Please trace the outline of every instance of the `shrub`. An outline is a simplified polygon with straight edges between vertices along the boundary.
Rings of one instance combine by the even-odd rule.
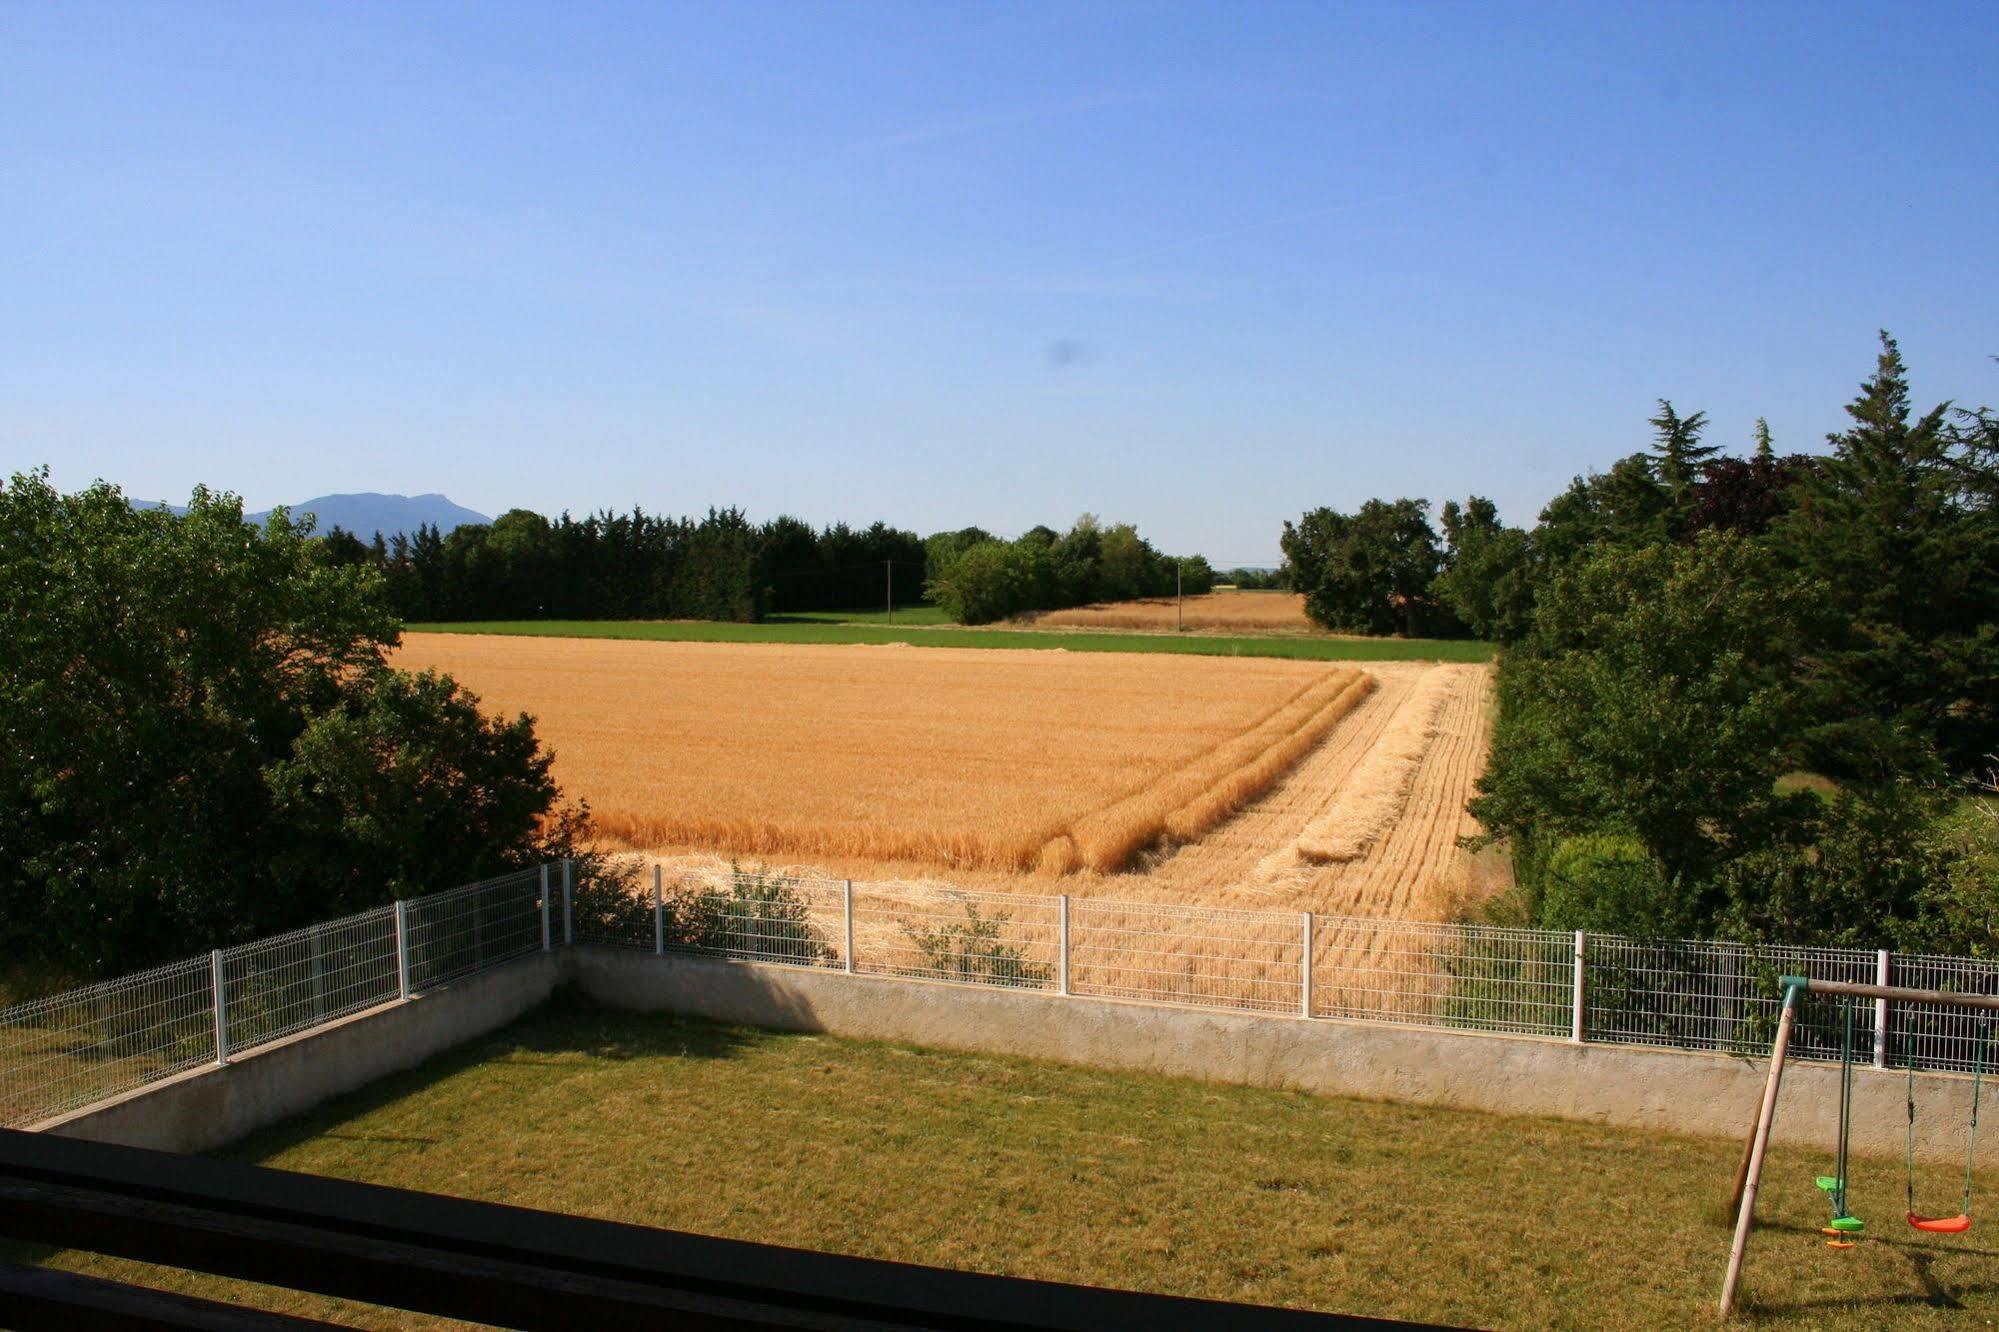
[[[1002,926],[1011,918],[1004,911],[989,917],[981,917],[975,904],[967,904],[967,921],[929,930],[904,923],[903,931],[925,958],[923,967],[906,969],[913,975],[1023,988],[1040,988],[1046,984],[1052,973],[1047,965],[1029,961],[1023,947],[1003,941]]]
[[[727,889],[711,885],[677,909],[671,937],[689,947],[752,960],[815,964],[832,960],[837,956],[810,922],[808,905],[798,896],[793,881],[777,874],[733,868]]]

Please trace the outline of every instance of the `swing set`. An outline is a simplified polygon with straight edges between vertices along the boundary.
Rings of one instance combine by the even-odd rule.
[[[1836,996],[1842,999],[1843,1030],[1838,1131],[1833,1174],[1817,1177],[1816,1187],[1825,1194],[1832,1215],[1823,1229],[1829,1248],[1851,1249],[1866,1224],[1849,1210],[1847,1191],[1854,1074],[1854,1004],[1857,999],[1950,1006],[1981,1011],[1974,1050],[1971,1104],[1963,1194],[1959,1212],[1953,1216],[1931,1216],[1918,1212],[1915,1202],[1916,1078],[1913,1040],[1905,1028],[1903,1040],[1907,1071],[1905,1151],[1906,1222],[1917,1231],[1936,1234],[1960,1234],[1969,1230],[1982,1074],[1990,1015],[1999,1009],[1999,996],[1964,994],[1789,976],[1782,978],[1784,997],[1756,1126],[1736,1184],[1737,1222],[1718,1312],[1724,1319],[1731,1313],[1753,1221],[1754,1207],[1776,1109],[1780,1084],[1801,995],[1816,994]]]

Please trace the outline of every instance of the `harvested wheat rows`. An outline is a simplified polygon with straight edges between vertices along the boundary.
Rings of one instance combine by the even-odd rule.
[[[1367,694],[1373,680],[1357,671],[1301,662],[1010,652],[676,644],[412,634],[398,664],[448,671],[479,693],[493,711],[530,711],[557,753],[556,772],[567,789],[590,800],[604,834],[631,847],[706,849],[748,856],[835,856],[1011,871],[1116,870],[1149,846],[1197,837],[1260,794]]]

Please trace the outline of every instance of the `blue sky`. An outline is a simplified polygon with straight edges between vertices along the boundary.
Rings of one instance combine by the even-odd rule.
[[[254,507],[336,490],[442,491],[480,510],[743,505],[754,514],[1012,531],[1093,511],[1222,561],[1272,562],[1282,519],[1379,495],[1490,495],[1523,522],[1575,472],[1642,445],[1654,397],[1712,414],[1716,441],[1743,448],[1760,413],[1784,448],[1815,448],[1870,365],[1879,326],[1900,336],[1921,397],[1999,402],[1997,83],[1981,71],[1999,41],[1999,5],[812,5],[54,5],[2,1],[0,51],[0,467],[49,462],[65,487],[104,475],[139,496],[181,499],[197,480],[239,491]]]

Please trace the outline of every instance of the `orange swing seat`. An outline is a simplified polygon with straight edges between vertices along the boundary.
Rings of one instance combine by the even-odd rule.
[[[1972,1221],[1969,1215],[1963,1214],[1946,1218],[1930,1218],[1911,1211],[1906,1214],[1909,1224],[1917,1230],[1932,1233],[1953,1234],[1967,1232],[1971,1227]]]

